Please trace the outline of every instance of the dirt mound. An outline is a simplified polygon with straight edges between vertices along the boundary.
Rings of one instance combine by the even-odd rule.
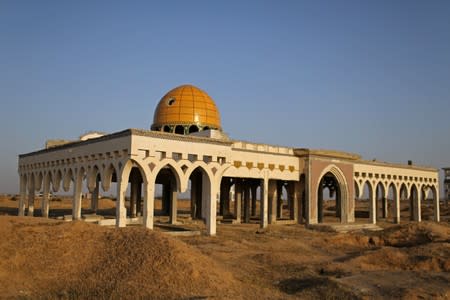
[[[381,285],[384,291],[389,293],[382,295],[388,297],[413,298],[425,292],[419,288],[423,286],[433,287],[433,297],[444,294],[449,290],[441,287],[443,282],[449,281],[450,263],[450,225],[443,223],[426,223],[413,223],[391,226],[381,232],[370,233],[366,236],[362,233],[345,235],[349,241],[345,245],[356,245],[360,244],[361,248],[356,247],[342,256],[322,266],[320,270],[321,274],[334,277],[340,282],[353,286],[358,282],[366,282],[359,285],[359,289],[372,291]],[[402,287],[390,284],[394,277],[396,281],[402,281]],[[428,277],[419,278],[416,274],[428,274]],[[417,286],[409,283],[417,280]],[[337,235],[334,240],[341,241]],[[375,281],[369,285],[368,280]],[[368,244],[364,244],[367,238]],[[384,274],[384,278],[378,274]]]
[[[383,231],[380,237],[383,241],[385,245],[396,247],[407,247],[420,245],[435,242],[450,242],[450,226],[445,223],[422,222],[420,223],[411,223],[393,226]]]
[[[364,252],[357,256],[346,261],[349,267],[356,269],[367,271],[382,270],[394,270],[398,271],[402,270],[409,271],[422,271],[445,272],[450,272],[450,244],[443,245],[431,244],[430,245],[414,247],[404,249],[391,247],[383,247],[379,249]]]
[[[213,296],[217,298],[238,298],[243,295],[240,283],[234,279],[230,273],[224,270],[209,258],[182,242],[159,233],[147,230],[141,227],[118,229],[105,228],[81,222],[64,222],[35,218],[0,217],[0,294],[4,297],[57,298],[165,298],[200,298]]]

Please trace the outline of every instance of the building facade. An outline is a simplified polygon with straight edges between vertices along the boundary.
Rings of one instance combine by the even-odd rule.
[[[18,169],[20,180],[19,215],[33,215],[36,192],[42,192],[42,216],[49,217],[49,192],[73,190],[72,219],[82,218],[81,202],[83,190],[87,189],[92,195],[92,209],[97,209],[100,187],[105,192],[110,190],[113,182],[116,189],[116,226],[125,227],[129,219],[141,216],[140,221],[146,228],[153,228],[154,220],[155,185],[162,185],[162,201],[172,224],[177,222],[177,198],[180,193],[190,192],[191,218],[205,220],[207,234],[216,235],[217,217],[235,219],[238,223],[257,219],[263,229],[270,224],[291,222],[296,223],[316,224],[329,221],[324,212],[328,202],[323,191],[327,190],[334,203],[333,221],[344,223],[355,223],[355,199],[365,198],[368,204],[368,223],[375,224],[380,217],[400,223],[400,200],[408,200],[412,220],[421,221],[421,202],[430,194],[433,204],[434,220],[439,221],[439,192],[438,169],[363,160],[359,155],[337,151],[304,149],[268,145],[230,139],[222,131],[219,112],[215,103],[205,92],[191,85],[183,85],[168,92],[157,105],[151,130],[129,129],[110,134],[90,134],[77,141],[48,141],[46,149],[19,155]],[[124,205],[129,192],[129,206]]]

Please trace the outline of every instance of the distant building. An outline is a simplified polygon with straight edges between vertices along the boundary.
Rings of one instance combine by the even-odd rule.
[[[19,155],[18,170],[20,177],[20,190],[19,215],[33,215],[35,192],[43,191],[42,216],[48,216],[49,208],[48,193],[73,189],[72,217],[76,220],[82,217],[81,202],[83,189],[88,189],[92,196],[92,209],[96,210],[100,188],[106,193],[110,190],[112,181],[117,184],[116,217],[116,226],[122,227],[136,219],[148,228],[153,228],[154,218],[155,184],[162,185],[162,204],[172,223],[177,221],[177,194],[191,191],[190,213],[192,218],[205,220],[208,235],[216,234],[217,217],[234,218],[236,222],[249,222],[251,218],[258,221],[263,229],[269,224],[292,222],[312,224],[328,222],[329,218],[325,214],[325,207],[330,196],[336,200],[331,212],[338,223],[355,223],[355,199],[368,198],[367,222],[375,224],[380,216],[400,223],[400,200],[407,198],[412,219],[418,221],[422,220],[421,203],[431,192],[434,209],[434,219],[439,222],[439,190],[438,169],[416,166],[411,163],[407,165],[363,160],[360,155],[338,151],[285,147],[230,139],[222,130],[219,111],[215,103],[206,92],[192,85],[184,85],[173,89],[161,98],[155,110],[151,130],[129,129],[110,134],[92,133],[83,136],[77,141],[56,140],[48,142],[46,149]],[[124,115],[137,108],[128,101],[123,103]],[[130,204],[125,207],[125,196],[128,189],[130,193]],[[388,197],[393,208],[388,216]],[[248,120],[233,120],[244,125]],[[323,194],[324,189],[329,191],[329,196]],[[300,144],[301,140],[295,140],[291,143]],[[381,213],[378,205],[381,200]],[[300,118],[302,112],[296,112]],[[446,185],[446,194],[450,191]],[[258,104],[255,100],[255,110]]]

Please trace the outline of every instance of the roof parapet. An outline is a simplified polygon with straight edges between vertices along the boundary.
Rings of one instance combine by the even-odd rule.
[[[362,159],[361,158],[361,156],[357,154],[340,151],[334,150],[314,149],[300,148],[296,148],[293,153],[297,156],[302,157],[311,155],[332,158],[344,159],[353,161]]]

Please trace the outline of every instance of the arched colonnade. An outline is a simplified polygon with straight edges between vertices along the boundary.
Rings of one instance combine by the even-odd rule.
[[[20,170],[20,192],[19,215],[34,216],[34,205],[36,193],[41,191],[42,195],[41,209],[43,217],[49,217],[49,193],[66,192],[73,191],[72,210],[72,219],[76,220],[81,219],[81,205],[83,190],[87,190],[92,194],[91,209],[97,210],[100,186],[104,192],[111,191],[112,183],[116,183],[116,227],[125,227],[127,220],[127,210],[125,204],[126,193],[129,186],[130,200],[129,215],[133,217],[138,215],[142,216],[144,226],[153,229],[155,194],[156,184],[162,184],[163,202],[166,197],[170,212],[171,223],[176,223],[177,193],[187,192],[190,181],[192,217],[204,219],[208,234],[214,235],[216,231],[216,218],[217,204],[219,204],[219,214],[225,216],[230,213],[230,200],[234,201],[234,218],[239,222],[243,215],[243,222],[249,222],[250,217],[259,216],[261,227],[265,227],[282,219],[283,206],[281,196],[283,188],[288,191],[289,215],[292,220],[296,220],[297,200],[296,185],[295,181],[286,181],[270,178],[270,171],[263,169],[256,174],[251,174],[251,178],[239,177],[227,177],[223,174],[230,168],[230,164],[215,162],[175,160],[167,158],[158,160],[124,158],[57,166],[32,170]],[[234,190],[234,198],[229,197],[232,186]],[[257,211],[257,191],[259,198],[259,215]]]

